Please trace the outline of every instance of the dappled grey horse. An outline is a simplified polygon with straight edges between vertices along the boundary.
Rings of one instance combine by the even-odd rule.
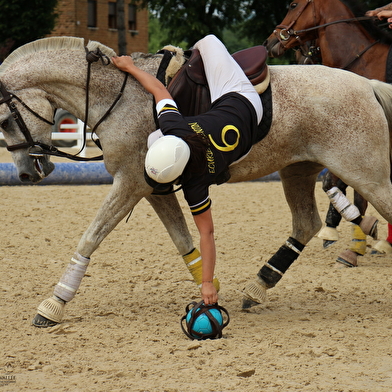
[[[270,73],[273,104],[273,117],[270,131],[242,161],[230,167],[231,177],[230,182],[247,181],[279,171],[287,201],[292,212],[292,233],[272,258],[261,267],[255,266],[256,279],[252,279],[243,291],[243,306],[248,307],[264,301],[267,288],[274,287],[322,225],[315,202],[314,189],[318,174],[325,166],[363,195],[388,222],[392,223],[392,187],[390,179],[390,128],[392,117],[392,87],[382,82],[370,81],[352,73],[316,65],[294,66],[270,66]],[[76,294],[93,253],[103,240],[144,196],[152,204],[196,280],[201,267],[200,254],[195,249],[175,194],[152,195],[152,189],[146,184],[143,174],[148,134],[155,130],[152,97],[131,76],[124,82],[124,74],[111,64],[98,61],[92,64],[89,88],[89,116],[86,123],[91,127],[98,123],[116,99],[124,84],[124,90],[111,113],[96,130],[102,147],[106,168],[114,179],[112,187],[94,219],[83,235],[67,268],[54,290],[54,295],[40,304],[34,324],[40,326],[54,325],[62,320],[65,306]],[[50,124],[55,108],[64,108],[85,121],[86,81],[86,51],[83,39],[64,37],[39,40],[21,47],[8,57],[0,68],[2,95],[0,109],[0,124],[22,182],[37,183],[54,169],[45,152],[53,151]],[[163,55],[133,54],[137,66],[155,75]],[[96,42],[89,42],[88,51],[98,49],[109,58],[115,54],[112,50]],[[378,151],[369,156],[368,151]]]

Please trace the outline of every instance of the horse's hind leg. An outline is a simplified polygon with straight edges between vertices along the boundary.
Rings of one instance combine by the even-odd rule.
[[[318,174],[322,168],[318,165],[309,163],[299,163],[287,167],[280,171],[280,175],[284,189],[285,195],[292,214],[292,234],[285,243],[260,270],[257,275],[256,281],[252,282],[245,287],[242,307],[245,309],[264,302],[266,298],[266,290],[275,286],[294,261],[298,258],[305,246],[320,229],[322,225],[318,212],[314,192],[315,184]]]

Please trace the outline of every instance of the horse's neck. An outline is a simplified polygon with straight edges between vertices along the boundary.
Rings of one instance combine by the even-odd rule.
[[[24,65],[22,61],[5,73],[4,82],[12,91],[23,93],[23,89],[40,89],[44,91],[47,98],[54,107],[62,108],[71,112],[79,118],[84,119],[84,113],[86,97],[87,79],[87,62],[83,55],[70,53],[61,53],[55,56],[49,53],[40,52]],[[123,79],[122,74],[112,66],[105,67],[99,63],[93,63],[91,67],[91,75],[89,87],[89,96],[91,111],[91,116],[99,117],[100,113],[94,107],[108,108],[113,101],[116,94],[120,89]],[[23,79],[19,75],[24,75]]]
[[[97,121],[102,114],[101,111],[108,109],[113,102],[117,94],[120,92],[121,86],[125,76],[112,68],[100,66],[93,67],[98,64],[92,64],[89,84],[87,81],[87,65],[83,64],[78,71],[79,74],[77,78],[70,78],[65,75],[64,80],[52,80],[47,82],[47,88],[52,100],[56,103],[56,106],[68,110],[74,114],[80,119],[84,119],[86,102],[87,98],[91,110],[90,119]]]
[[[323,65],[338,68],[346,69],[363,76],[381,80],[385,77],[385,66],[388,46],[381,44],[375,44],[375,39],[370,36],[363,26],[356,22],[350,23],[340,23],[331,25],[323,29],[319,33],[319,45]],[[336,0],[336,6],[333,7],[325,3],[320,10],[320,25],[329,23],[340,20],[354,18],[354,16],[342,2]]]

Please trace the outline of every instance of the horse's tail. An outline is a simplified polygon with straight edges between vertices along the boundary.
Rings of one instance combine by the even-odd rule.
[[[384,111],[388,124],[390,132],[391,134],[392,130],[392,85],[377,80],[369,80],[372,86],[375,95],[378,101],[382,107]]]

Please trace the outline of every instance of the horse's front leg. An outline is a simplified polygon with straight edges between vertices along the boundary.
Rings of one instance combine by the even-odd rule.
[[[173,193],[165,196],[157,195],[150,195],[147,198],[167,230],[173,242],[177,248],[194,280],[198,287],[201,287],[202,281],[202,260],[201,255],[198,249],[194,247],[192,238],[190,234],[182,211],[177,199]],[[213,283],[218,292],[220,287],[218,278],[214,277]]]
[[[52,297],[42,302],[38,308],[38,313],[33,320],[33,325],[40,327],[47,327],[55,325],[62,321],[64,312],[65,304],[73,299],[80,285],[87,268],[90,261],[90,257],[104,239],[132,209],[149,190],[147,186],[137,186],[133,183],[128,181],[119,180],[115,178],[113,185],[110,190],[96,216],[80,240],[75,254],[72,258],[60,280],[56,286]],[[134,191],[138,188],[138,192]]]
[[[264,302],[266,298],[266,290],[275,286],[294,261],[298,258],[305,246],[320,229],[322,225],[318,212],[314,192],[315,184],[318,174],[321,169],[319,166],[308,164],[296,164],[287,167],[280,171],[280,175],[284,189],[286,199],[291,210],[292,218],[292,234],[273,256],[263,266],[258,272],[256,281],[250,283],[245,287],[242,308],[246,309]]]

